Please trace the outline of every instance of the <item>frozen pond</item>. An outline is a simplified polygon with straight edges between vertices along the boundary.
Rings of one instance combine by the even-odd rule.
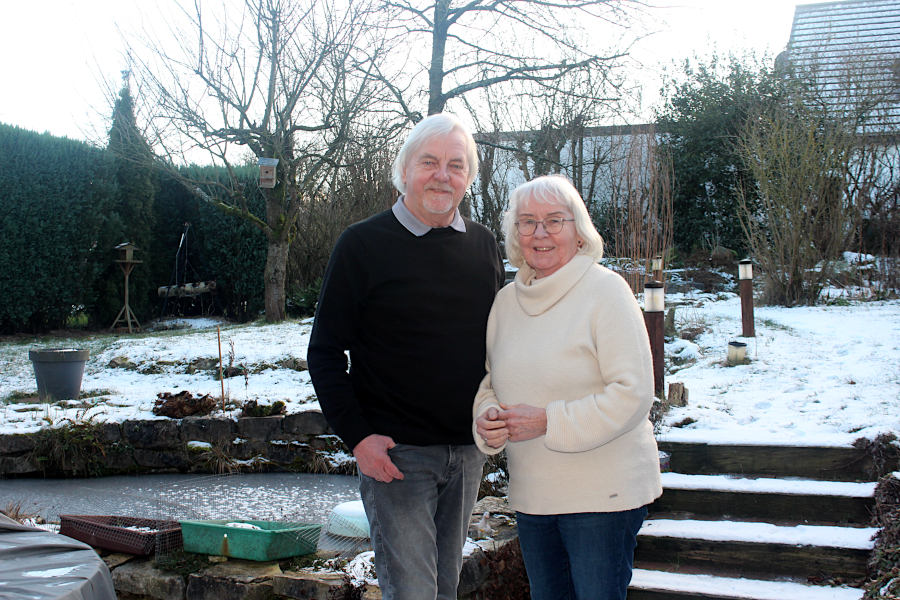
[[[48,521],[58,522],[58,514],[93,515],[115,515],[165,519],[245,519],[302,521],[324,523],[331,509],[339,503],[359,499],[357,476],[280,473],[258,473],[226,475],[185,475],[181,474],[120,476],[86,479],[0,479],[0,508],[18,504],[27,514],[38,514]]]

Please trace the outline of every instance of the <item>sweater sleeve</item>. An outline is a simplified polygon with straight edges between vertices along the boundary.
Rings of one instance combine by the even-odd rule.
[[[491,375],[490,354],[496,333],[496,309],[497,305],[496,300],[489,314],[486,332],[487,357],[485,363],[486,373],[479,386],[473,404],[472,434],[477,447],[485,454],[490,455],[497,454],[505,448],[505,443],[499,448],[489,447],[477,433],[475,421],[488,410],[493,407],[500,410],[499,402],[496,397],[491,381]]]
[[[499,411],[500,407],[493,390],[491,383],[490,366],[487,364],[487,373],[483,379],[476,394],[473,409],[473,419],[472,428],[473,438],[477,446],[484,454],[491,455],[498,454],[506,447],[506,443],[497,448],[492,447],[486,444],[484,440],[477,434],[475,421],[488,410],[493,407]]]
[[[363,269],[364,248],[352,230],[348,229],[338,239],[326,269],[307,353],[308,369],[323,413],[332,428],[351,450],[364,438],[373,433],[373,429],[364,417],[348,371],[347,353],[351,348],[360,321],[360,306],[366,284],[366,275]]]
[[[600,301],[590,313],[592,317],[591,332],[596,350],[597,367],[604,383],[603,390],[580,398],[554,400],[546,407],[548,424],[544,443],[548,449],[561,452],[577,452],[589,450],[605,444],[630,431],[647,419],[654,399],[653,390],[652,362],[648,337],[642,313],[627,283],[619,275],[610,275],[604,282],[603,290],[595,290],[593,298]]]

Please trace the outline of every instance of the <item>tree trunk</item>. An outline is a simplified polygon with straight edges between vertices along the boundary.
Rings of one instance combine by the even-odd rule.
[[[267,322],[279,322],[284,320],[286,316],[285,311],[286,300],[285,293],[287,260],[290,246],[288,240],[279,238],[275,239],[270,238],[268,242],[266,263],[264,272],[265,290],[265,317]]]
[[[439,0],[435,3],[434,12],[434,23],[432,31],[432,54],[429,69],[429,92],[428,115],[439,113],[443,111],[446,101],[443,95],[442,89],[444,74],[444,58],[449,27],[448,19],[450,4],[449,0]]]

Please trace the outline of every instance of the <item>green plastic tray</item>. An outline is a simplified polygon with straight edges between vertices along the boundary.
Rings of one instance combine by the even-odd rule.
[[[319,535],[322,525],[306,523],[243,520],[180,520],[184,550],[189,552],[224,556],[259,561],[271,561],[315,552]],[[251,529],[228,525],[232,523],[242,523],[255,525],[261,529]]]

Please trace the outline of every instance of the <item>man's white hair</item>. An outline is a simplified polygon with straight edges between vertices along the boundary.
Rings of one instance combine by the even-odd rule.
[[[478,168],[478,158],[475,141],[470,130],[455,116],[449,113],[438,113],[427,117],[415,125],[399,152],[394,161],[392,171],[392,181],[397,190],[401,193],[406,193],[406,186],[402,179],[408,162],[421,146],[434,137],[449,134],[455,131],[462,133],[465,140],[468,178],[467,187],[471,185],[475,178]]]

